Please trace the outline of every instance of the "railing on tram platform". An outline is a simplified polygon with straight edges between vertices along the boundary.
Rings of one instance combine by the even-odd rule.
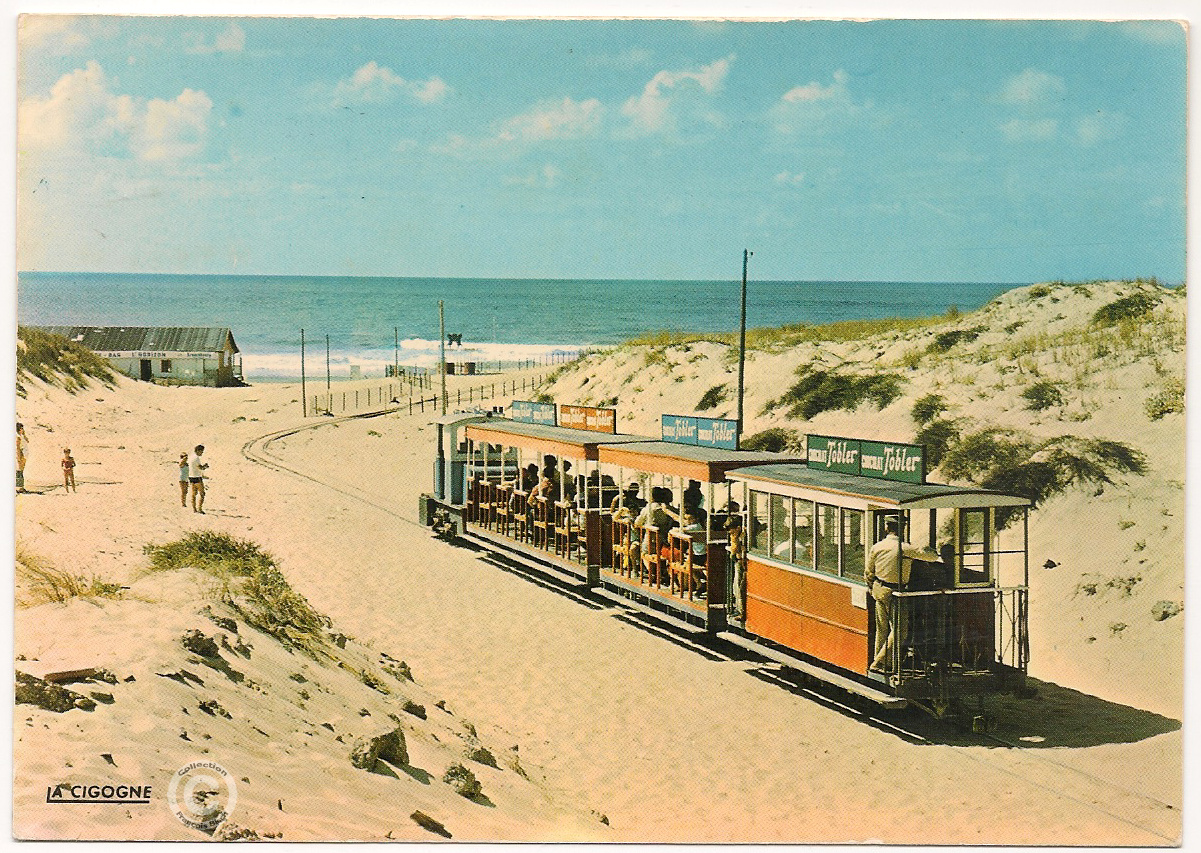
[[[948,677],[970,677],[1003,674],[1007,671],[1025,674],[1029,657],[1029,640],[1027,630],[1028,589],[1024,587],[985,587],[894,593],[890,617],[892,636],[901,639],[892,647],[889,671],[894,674],[899,689],[911,681],[945,682]]]

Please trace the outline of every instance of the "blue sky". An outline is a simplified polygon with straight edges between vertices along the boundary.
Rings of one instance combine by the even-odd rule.
[[[769,279],[1037,281],[1149,276],[1179,282],[1185,275],[1185,35],[1172,23],[880,21],[875,22],[451,21],[328,19],[41,17],[24,20],[18,50],[18,265],[19,269],[365,275],[663,278],[736,278],[744,246],[754,250],[754,275]]]

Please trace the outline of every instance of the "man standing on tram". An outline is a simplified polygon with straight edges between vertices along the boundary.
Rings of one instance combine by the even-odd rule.
[[[866,565],[865,580],[875,602],[875,639],[874,656],[870,666],[871,671],[882,672],[891,671],[893,652],[896,639],[892,632],[892,613],[893,595],[908,579],[909,567],[902,558],[897,518],[888,518],[885,522],[886,536],[871,548]],[[898,625],[898,631],[904,632],[904,625]]]

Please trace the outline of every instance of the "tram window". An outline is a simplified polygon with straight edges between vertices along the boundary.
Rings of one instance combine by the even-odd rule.
[[[794,503],[794,553],[793,562],[801,567],[813,569],[813,502],[797,499]]]
[[[769,518],[768,511],[768,497],[766,493],[751,491],[750,496],[750,524],[748,546],[750,551],[766,555],[770,553],[768,543]]]
[[[864,576],[865,563],[864,524],[864,514],[861,510],[842,509],[842,576],[862,580]]]
[[[771,537],[771,553],[773,557],[784,562],[791,562],[792,524],[791,512],[792,508],[792,499],[779,495],[773,494],[768,497],[770,501]]]
[[[839,574],[839,549],[840,533],[837,507],[817,504],[817,518],[816,543],[817,547],[816,570],[835,575]]]
[[[988,583],[990,579],[989,564],[990,560],[988,510],[963,510],[960,514],[960,550],[959,583],[966,585]]]

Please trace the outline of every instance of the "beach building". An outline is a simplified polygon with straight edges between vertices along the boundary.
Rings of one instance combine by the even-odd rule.
[[[240,353],[229,328],[215,327],[130,327],[49,326],[38,327],[41,331],[61,336],[80,344],[110,362],[116,370],[135,379],[170,384],[221,386],[236,385],[242,383],[242,367]]]

